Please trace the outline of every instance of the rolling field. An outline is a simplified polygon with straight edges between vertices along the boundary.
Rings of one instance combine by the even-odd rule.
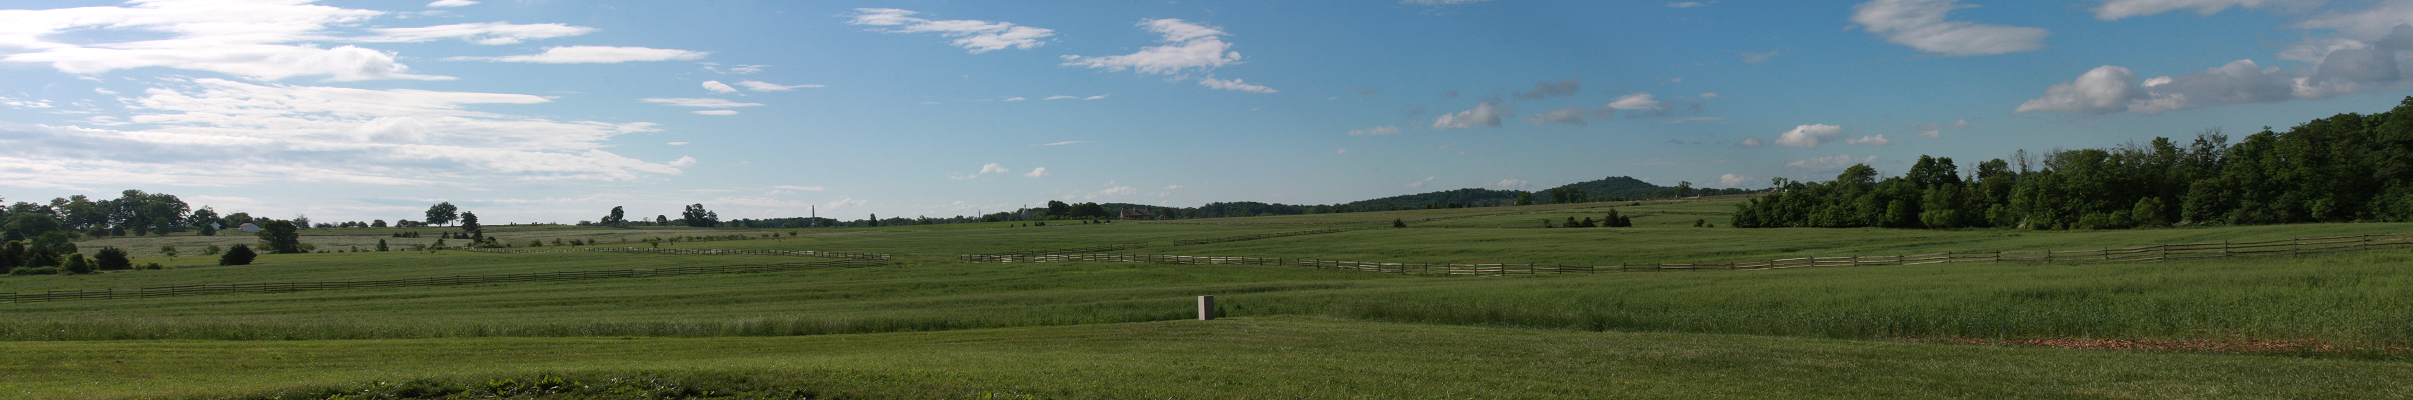
[[[1302,258],[1384,262],[1640,263],[1745,261],[1795,257],[2007,250],[2058,250],[2413,232],[2413,224],[2336,224],[2061,232],[2002,230],[1732,229],[1719,218],[1731,201],[1617,204],[1638,227],[1541,229],[1541,220],[1606,216],[1610,203],[1092,224],[1066,221],[803,230],[610,229],[566,227],[494,227],[489,236],[601,239],[779,234],[779,239],[680,241],[663,248],[818,250],[893,254],[886,266],[769,272],[11,304],[0,304],[0,397],[25,398],[404,398],[404,393],[541,398],[527,387],[549,386],[566,398],[1483,398],[1761,398],[1765,397],[2182,398],[2403,397],[2413,367],[2413,251],[2390,250],[2320,256],[2151,263],[1989,263],[1719,271],[1456,277],[1398,275],[1279,266],[959,262],[958,255],[1133,244],[1121,253]],[[80,276],[0,276],[0,293],[202,284],[374,280],[440,276],[793,263],[828,259],[761,255],[678,255],[577,252],[502,254],[447,251],[266,255],[252,266],[217,266],[202,257],[138,258],[175,267]],[[1176,241],[1388,224],[1393,219],[1428,221],[1387,228],[1186,245]],[[2125,343],[2162,350],[2099,350],[1955,343]],[[1194,322],[1189,304],[1199,295],[1216,295],[1228,319]],[[388,236],[389,231],[304,230],[330,243]],[[85,248],[178,240],[172,236],[87,241]]]

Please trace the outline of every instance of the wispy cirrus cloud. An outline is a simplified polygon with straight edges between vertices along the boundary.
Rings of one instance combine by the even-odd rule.
[[[1008,48],[1027,49],[1043,46],[1046,39],[1055,34],[1049,29],[1021,26],[1005,22],[992,22],[976,20],[931,20],[913,17],[921,13],[909,10],[880,8],[859,8],[847,24],[894,27],[879,31],[889,33],[937,33],[943,36],[956,38],[951,44],[976,54]]]
[[[599,46],[564,46],[560,47],[549,47],[540,54],[486,57],[476,56],[460,56],[444,58],[448,61],[476,61],[561,64],[568,63],[611,63],[701,59],[710,52],[637,47]]]

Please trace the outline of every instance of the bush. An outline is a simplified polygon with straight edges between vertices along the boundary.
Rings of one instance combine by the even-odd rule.
[[[1402,219],[1395,219],[1392,223],[1392,227],[1397,228],[1403,228],[1407,227],[1407,226]]]
[[[206,256],[213,255],[218,255],[222,252],[222,248],[217,245],[213,244],[207,246],[203,251],[202,255]]]
[[[100,270],[119,270],[132,269],[133,265],[127,254],[124,250],[111,247],[103,247],[94,255],[95,267]]]
[[[247,265],[253,262],[257,255],[248,245],[237,244],[226,250],[224,254],[219,261],[219,265],[225,266],[230,265]]]
[[[22,267],[9,270],[9,275],[54,275],[59,273],[58,268],[48,267]]]
[[[61,268],[66,272],[72,274],[85,274],[93,272],[93,264],[83,254],[77,253],[66,256]]]

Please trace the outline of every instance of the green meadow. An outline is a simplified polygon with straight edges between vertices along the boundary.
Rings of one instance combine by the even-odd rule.
[[[7,304],[0,311],[0,397],[15,398],[1367,398],[2398,398],[2413,384],[2413,251],[2385,250],[2319,256],[2134,263],[1977,263],[1718,271],[1482,276],[1419,276],[1275,266],[1114,263],[965,263],[959,255],[1138,244],[1119,253],[1290,258],[1382,262],[1618,264],[1975,251],[2078,250],[2413,232],[2413,224],[2355,223],[2085,231],[1728,228],[1733,198],[1161,221],[989,223],[808,230],[622,229],[547,226],[489,227],[486,235],[549,243],[538,251],[591,248],[549,245],[553,238],[595,240],[599,245],[673,248],[811,250],[892,254],[886,266],[749,273]],[[468,275],[795,263],[828,259],[790,256],[633,254],[575,251],[505,254],[448,250],[264,255],[253,265],[221,266],[188,250],[182,257],[137,256],[169,267],[89,275],[0,277],[0,293],[238,283],[357,281]],[[389,239],[394,229],[313,229],[304,239],[335,243]],[[1634,218],[1632,228],[1542,228],[1613,211]],[[1176,241],[1360,226],[1383,228],[1188,245]],[[1197,322],[1191,305],[1200,295],[1215,295],[1225,319]],[[171,236],[78,242],[127,248],[198,237]],[[2036,343],[2143,343],[2115,350]]]

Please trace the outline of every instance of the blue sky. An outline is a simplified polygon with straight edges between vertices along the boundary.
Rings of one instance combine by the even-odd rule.
[[[1622,174],[1664,184],[1760,188],[1772,177],[1823,180],[1855,162],[1896,175],[1921,154],[1954,157],[1965,167],[2021,149],[2089,148],[2220,129],[2236,136],[2345,112],[2384,112],[2413,91],[2402,62],[2413,36],[2413,1],[2215,0],[1962,1],[1947,0],[1594,2],[1478,1],[1243,2],[655,1],[179,1],[89,2],[0,0],[0,197],[12,202],[135,189],[176,194],[197,206],[323,221],[416,219],[428,204],[447,200],[494,222],[571,222],[597,219],[615,205],[648,217],[700,202],[726,218],[910,216],[972,215],[1059,200],[1191,206],[1220,201],[1331,203],[1463,187],[1532,190]]]

